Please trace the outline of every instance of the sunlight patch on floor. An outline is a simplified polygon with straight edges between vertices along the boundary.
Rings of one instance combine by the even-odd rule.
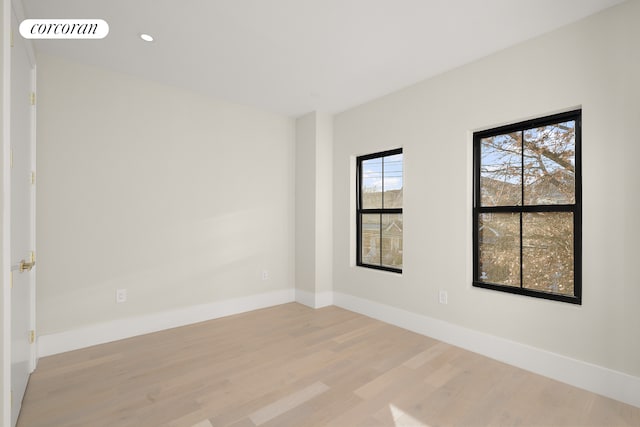
[[[422,422],[411,416],[399,408],[390,403],[389,408],[391,412],[395,427],[431,427],[427,424]]]

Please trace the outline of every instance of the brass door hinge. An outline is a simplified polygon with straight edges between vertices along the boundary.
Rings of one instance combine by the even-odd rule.
[[[36,96],[35,92],[31,92],[30,95],[30,99],[31,105],[36,105]]]
[[[34,330],[30,330],[29,333],[29,340],[30,344],[31,344],[35,343],[35,332]]]
[[[33,171],[31,173],[31,184],[34,185],[35,185],[36,181],[36,173],[37,172]]]

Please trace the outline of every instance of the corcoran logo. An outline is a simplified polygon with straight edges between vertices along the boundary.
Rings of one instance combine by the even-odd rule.
[[[20,33],[24,38],[31,39],[101,39],[107,36],[109,30],[109,26],[107,22],[101,19],[26,19],[20,24],[19,29]]]

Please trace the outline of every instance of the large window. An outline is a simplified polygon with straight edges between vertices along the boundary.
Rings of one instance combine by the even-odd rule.
[[[581,135],[581,111],[577,110],[480,132],[474,133],[474,185],[473,238],[474,262],[473,286],[579,304],[581,303],[581,180],[580,157]]]
[[[402,272],[403,260],[403,159],[402,148],[383,152],[357,157],[357,265],[362,266],[396,272]]]

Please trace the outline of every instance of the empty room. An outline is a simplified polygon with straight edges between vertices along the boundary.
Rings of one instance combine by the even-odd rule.
[[[559,426],[640,426],[640,280],[631,267],[640,260],[640,139],[640,0],[2,0],[1,212],[2,350],[0,426],[13,427]]]

